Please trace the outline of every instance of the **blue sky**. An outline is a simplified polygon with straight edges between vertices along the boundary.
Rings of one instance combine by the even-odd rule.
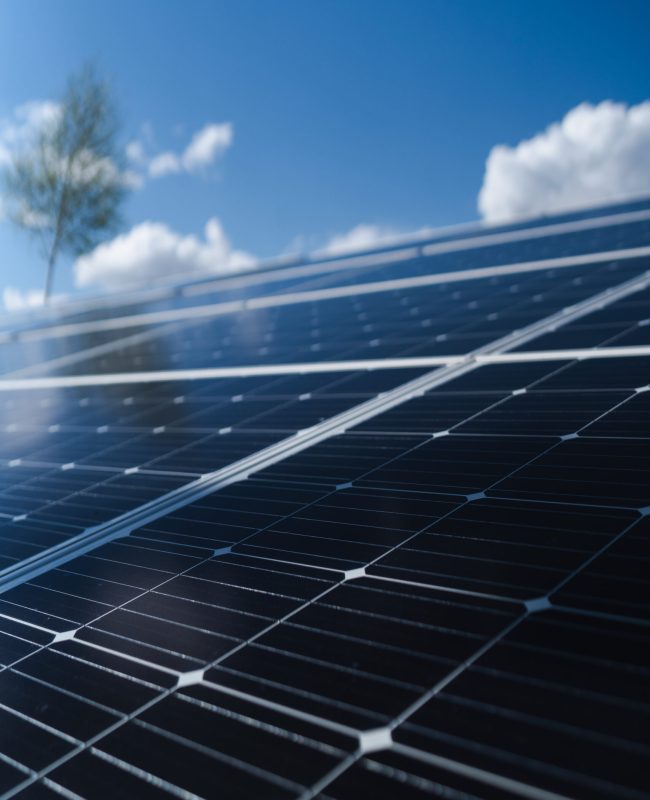
[[[146,220],[163,223],[179,234],[201,234],[208,219],[218,217],[232,245],[262,258],[282,252],[298,237],[304,246],[318,246],[362,223],[405,231],[477,218],[477,199],[489,150],[498,143],[515,144],[538,133],[581,102],[611,99],[633,105],[650,97],[647,33],[650,9],[648,2],[557,2],[436,0],[309,0],[163,1],[0,0],[0,120],[24,102],[57,97],[67,75],[90,57],[112,81],[124,124],[124,142],[140,139],[154,152],[182,152],[195,132],[208,123],[233,123],[233,145],[205,171],[150,180],[132,194],[125,209],[126,229]],[[44,270],[34,247],[0,221],[0,285],[26,289],[40,286]],[[69,264],[60,263],[56,290],[70,291],[73,284]]]

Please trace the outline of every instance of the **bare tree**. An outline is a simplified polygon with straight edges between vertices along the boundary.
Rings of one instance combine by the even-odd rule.
[[[122,160],[117,144],[118,123],[108,83],[98,78],[94,68],[88,65],[69,79],[54,119],[40,130],[34,142],[25,150],[15,156],[5,176],[6,200],[9,216],[17,225],[38,238],[47,264],[47,273],[44,293],[45,303],[50,297],[56,260],[63,253],[78,256],[94,247],[107,232],[115,228],[119,221],[119,208],[126,190],[122,169]]]

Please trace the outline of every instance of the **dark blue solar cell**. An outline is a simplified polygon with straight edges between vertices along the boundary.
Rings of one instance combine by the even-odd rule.
[[[206,280],[86,306],[67,306],[23,317],[2,349],[1,370],[55,378],[51,384],[6,384],[0,395],[0,768],[0,791],[27,800],[112,797],[379,798],[643,797],[647,795],[648,563],[650,357],[596,352],[581,360],[533,356],[532,351],[646,344],[648,259],[596,255],[650,244],[649,201],[511,225],[452,233],[340,261],[293,261],[260,272]],[[56,320],[89,329],[51,337],[47,326]],[[561,258],[554,267],[507,272],[510,265]],[[487,364],[513,350],[521,361]],[[179,312],[172,326],[155,313]],[[619,212],[638,216],[598,220]]]

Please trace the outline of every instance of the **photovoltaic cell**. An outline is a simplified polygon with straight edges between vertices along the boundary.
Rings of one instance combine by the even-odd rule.
[[[462,368],[440,366],[439,371],[393,369],[150,382],[0,391],[0,565],[8,570],[40,556],[39,565],[0,585],[0,792],[26,800],[111,797],[356,798],[640,798],[648,795],[647,688],[650,670],[647,590],[649,479],[647,408],[650,362],[648,355],[572,359],[566,350],[643,342],[647,309],[643,259],[573,268],[287,305],[177,326],[174,332],[65,365],[52,361],[52,374],[223,364],[274,363],[443,352],[464,355]],[[534,226],[520,241],[384,263],[276,282],[275,290],[353,285],[361,273],[375,279],[643,245],[650,228],[642,222],[537,237]],[[480,364],[470,351],[633,278],[637,292],[597,303],[582,318],[546,328],[520,348],[521,363]],[[275,461],[169,503],[170,492],[281,439],[288,444]],[[125,513],[111,540],[88,541],[88,529],[102,530]],[[63,559],[45,561],[55,544],[77,541]],[[141,311],[173,307],[185,301],[169,299],[142,305]],[[527,352],[558,349],[558,359],[536,360]],[[386,395],[412,379],[420,389]],[[151,500],[154,510],[146,519],[136,515]],[[58,345],[33,364],[65,352]],[[254,284],[229,290],[254,296]],[[330,422],[342,411],[349,415],[340,427]]]
[[[642,508],[647,504],[650,481],[650,455],[643,440],[623,440],[589,437],[580,437],[567,441],[562,441],[538,459],[521,468],[516,474],[506,478],[494,487],[494,492],[507,497],[522,497],[547,500],[553,498],[581,504],[616,506]]]
[[[376,562],[368,572],[377,575],[453,587],[490,594],[527,599],[544,596],[592,555],[609,544],[635,520],[635,513],[614,510],[525,501],[514,503],[499,499],[483,499],[462,506],[412,539],[392,553]]]
[[[633,619],[638,622],[647,622],[649,609],[647,590],[647,571],[650,554],[650,528],[648,516],[636,521],[626,534],[584,568],[581,572],[566,583],[554,596],[554,602],[564,606],[587,611],[598,611],[617,617]]]
[[[459,283],[447,283],[338,297],[299,302],[221,315],[205,320],[190,320],[134,344],[125,344],[98,356],[93,355],[64,366],[43,367],[43,371],[67,374],[140,371],[145,364],[149,370],[176,369],[420,356],[455,355],[471,351],[594,295],[643,273],[650,265],[646,258],[485,278]]]
[[[396,730],[395,740],[419,749],[433,749],[436,753],[482,769],[497,764],[500,775],[565,796],[590,797],[632,796],[646,791],[645,756],[638,738],[646,710],[629,706],[643,693],[647,674],[647,657],[639,650],[641,643],[637,627],[623,622],[594,621],[568,614],[550,612],[527,619]]]

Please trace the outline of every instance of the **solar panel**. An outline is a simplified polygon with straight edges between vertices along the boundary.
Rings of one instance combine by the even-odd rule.
[[[259,274],[190,284],[114,305],[74,306],[20,319],[6,340],[0,388],[0,787],[6,797],[297,798],[638,798],[648,796],[648,521],[650,511],[648,298],[650,215],[642,203],[487,230],[452,233],[338,261],[315,260],[274,267]]]

